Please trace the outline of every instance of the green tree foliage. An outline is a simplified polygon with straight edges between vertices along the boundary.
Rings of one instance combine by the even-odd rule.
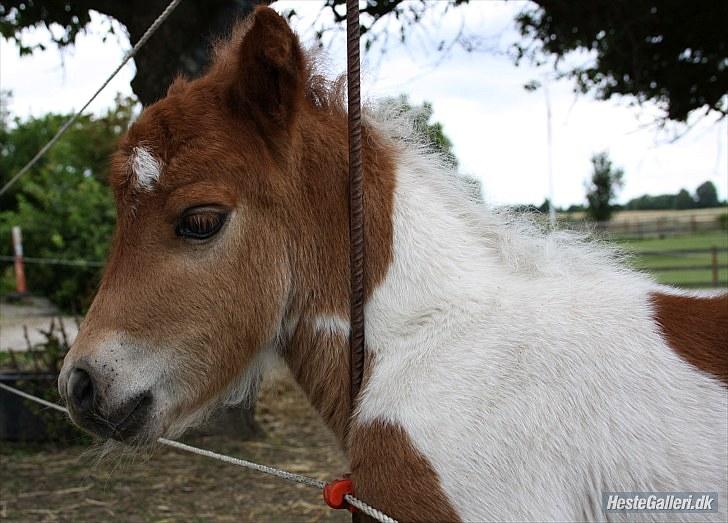
[[[728,41],[725,37],[725,22],[728,18],[728,1],[646,0],[593,0],[586,2],[567,0],[534,0],[534,6],[521,11],[516,20],[524,40],[517,45],[517,62],[528,55],[539,64],[554,58],[562,75],[573,78],[581,92],[593,92],[602,100],[617,95],[631,95],[639,101],[651,100],[664,107],[666,118],[683,122],[694,109],[707,108],[728,115],[728,99],[724,96],[728,78]],[[132,83],[135,93],[145,105],[160,97],[178,71],[195,77],[209,61],[209,42],[228,33],[232,22],[250,12],[253,6],[267,0],[188,0],[183,2],[162,29],[163,34],[152,39],[135,60],[139,73]],[[23,29],[56,24],[63,30],[52,38],[60,46],[72,44],[90,21],[89,11],[94,10],[117,20],[126,27],[132,44],[137,42],[144,30],[164,7],[168,0],[61,0],[50,2],[35,0],[0,0],[0,34],[17,41],[22,51],[31,52],[35,46],[23,43]],[[362,8],[361,27],[365,49],[382,36],[392,32],[403,42],[430,12],[437,14],[467,4],[470,0],[366,0]],[[333,25],[316,28],[318,37],[345,21],[345,0],[323,0],[322,7],[333,15]],[[568,66],[569,60],[561,60],[571,52],[592,52],[595,59],[584,65]],[[460,35],[455,39],[469,50],[477,46]],[[439,51],[449,48],[448,42],[436,41]]]
[[[618,191],[623,185],[623,181],[624,173],[622,169],[614,167],[606,152],[601,152],[593,156],[591,160],[593,169],[592,175],[590,180],[586,186],[587,192],[586,196],[588,202],[587,213],[590,218],[599,222],[606,221],[610,219],[613,209],[612,203]]]
[[[545,198],[543,203],[537,208],[539,212],[544,213],[549,213],[551,207],[551,203],[549,198]]]
[[[631,210],[655,210],[676,209],[676,194],[670,194],[650,195],[646,194],[628,201],[624,208]]]
[[[443,125],[439,122],[435,121],[431,121],[433,114],[433,108],[431,103],[426,101],[422,105],[416,106],[411,103],[407,95],[403,94],[396,98],[387,99],[383,101],[384,104],[393,106],[396,112],[409,115],[412,117],[414,127],[417,133],[438,152],[442,154],[446,161],[455,168],[457,168],[458,162],[453,150],[453,145],[451,141],[444,132]]]
[[[34,0],[3,0],[0,4],[0,35],[8,39],[15,39],[22,54],[28,54],[37,49],[43,50],[46,46],[36,43],[30,45],[23,42],[21,35],[22,30],[29,27],[44,26],[47,30],[53,42],[60,47],[66,46],[74,42],[78,35],[90,21],[89,9],[78,2],[60,1],[45,2]],[[60,27],[62,31],[54,33],[49,30],[52,23]]]
[[[441,154],[446,163],[450,165],[453,170],[457,170],[458,161],[453,150],[453,143],[445,133],[442,123],[432,120],[433,112],[433,107],[431,103],[426,101],[421,105],[412,105],[407,96],[403,94],[398,97],[384,100],[383,104],[391,106],[395,113],[407,115],[412,119],[413,126],[418,136],[434,150]],[[482,186],[480,180],[468,174],[458,173],[459,180],[466,193],[476,202],[483,203]]]
[[[524,10],[516,19],[525,41],[517,46],[519,60],[526,55],[540,64],[554,58],[561,74],[574,79],[581,92],[594,92],[599,99],[607,99],[616,95],[632,95],[640,102],[651,100],[662,107],[667,118],[684,122],[692,111],[703,108],[728,114],[728,100],[725,96],[728,79],[728,41],[725,28],[728,17],[728,1],[649,0],[594,0],[578,2],[571,0],[535,0],[537,6]],[[583,59],[576,62],[562,59],[574,51],[590,51],[595,58],[583,65]]]
[[[694,207],[696,203],[692,196],[687,190],[683,188],[679,191],[675,197],[675,209],[690,209]]]
[[[180,73],[190,77],[198,76],[210,62],[212,43],[229,35],[232,24],[248,15],[257,4],[265,0],[184,0],[134,58],[137,73],[132,82],[132,89],[145,106],[163,96],[172,80]],[[86,29],[91,19],[91,10],[116,20],[125,27],[132,45],[137,43],[145,31],[168,4],[168,0],[0,0],[0,35],[16,41],[21,53],[30,53],[44,46],[28,38],[27,28],[46,28],[53,43],[61,47],[71,45]],[[108,34],[114,33],[114,25],[108,22]]]
[[[685,188],[681,189],[677,194],[645,195],[629,200],[624,207],[629,210],[670,210],[675,209],[680,210],[698,208],[707,208],[720,206],[720,203],[715,186],[712,182],[706,181],[696,189],[695,195],[691,195]]]
[[[704,208],[717,207],[719,204],[716,187],[711,181],[707,181],[697,187],[696,192],[697,207]]]
[[[581,204],[571,204],[566,210],[567,213],[581,212],[585,211],[586,208]]]
[[[398,0],[367,0],[360,11],[360,29],[365,49],[369,50],[374,43],[382,36],[383,32],[378,29],[393,18],[397,23],[391,27],[397,32],[398,40],[405,41],[409,32],[422,21],[427,14],[435,9],[447,9],[469,3],[470,0],[414,0],[410,1]],[[324,0],[324,10],[329,10],[332,15],[335,24],[343,24],[346,19],[346,0]],[[319,40],[329,28],[324,27],[316,33]],[[440,41],[436,43],[440,51],[447,46],[446,41]]]
[[[728,43],[723,26],[728,18],[728,1],[692,2],[681,0],[594,0],[587,2],[574,2],[570,0],[534,0],[535,7],[524,9],[516,19],[524,40],[516,46],[519,60],[527,55],[540,64],[554,57],[562,75],[573,78],[581,92],[593,92],[602,100],[617,95],[632,95],[639,101],[652,100],[663,107],[667,118],[683,122],[694,109],[707,108],[728,115],[728,101],[724,95],[728,79]],[[140,73],[133,83],[134,90],[145,104],[162,95],[171,78],[180,70],[191,76],[196,76],[209,61],[209,41],[227,33],[231,22],[250,11],[254,5],[265,0],[191,0],[184,2],[163,28],[165,35],[152,40],[136,60]],[[132,44],[136,42],[148,25],[166,4],[166,0],[65,0],[54,2],[31,0],[0,0],[0,33],[7,38],[15,38],[23,52],[31,52],[35,46],[23,43],[22,32],[25,28],[57,24],[63,29],[52,39],[60,46],[72,44],[90,21],[89,11],[94,10],[112,17],[127,27]],[[400,40],[405,40],[429,13],[468,4],[468,0],[367,0],[362,9],[361,29],[366,50],[384,33],[396,31]],[[323,0],[323,9],[331,12],[335,25],[345,21],[345,0]],[[595,59],[586,65],[564,66],[570,61],[561,59],[574,52],[594,52]],[[319,38],[332,27],[321,27],[316,31]],[[447,42],[441,41],[437,49],[447,49]],[[394,19],[397,23],[387,24],[386,19]]]
[[[135,103],[132,99],[118,99],[119,105],[101,117],[83,116],[29,173],[18,181],[13,190],[6,193],[0,213],[0,254],[11,255],[10,233],[12,226],[19,225],[23,230],[24,256],[70,260],[101,260],[105,258],[115,219],[113,198],[105,180],[109,156],[114,149],[119,136],[125,131],[134,113]],[[66,310],[81,312],[87,307],[98,283],[100,267],[26,264],[26,273],[30,292],[45,295]],[[42,117],[15,121],[5,129],[0,149],[0,183],[7,181],[65,121],[68,115],[49,114]],[[2,274],[6,288],[13,279],[12,268],[5,264]]]

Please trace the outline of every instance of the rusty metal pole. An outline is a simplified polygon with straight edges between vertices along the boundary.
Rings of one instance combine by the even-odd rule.
[[[14,268],[16,283],[16,290],[18,294],[22,295],[27,293],[27,288],[24,268],[23,253],[21,228],[18,226],[12,226],[12,235],[14,258]]]
[[[350,309],[350,353],[351,405],[353,409],[363,379],[365,331],[364,322],[364,222],[363,195],[363,175],[361,125],[360,80],[360,41],[359,8],[358,0],[347,0],[347,75],[349,167],[350,277],[351,290]]]
[[[349,340],[350,350],[350,392],[351,412],[349,421],[351,425],[356,402],[363,378],[365,355],[364,351],[365,339],[364,302],[364,262],[365,252],[364,239],[363,174],[360,87],[360,37],[359,0],[347,0],[346,5],[347,23],[347,89],[348,111],[349,179],[349,223],[350,245],[350,336]],[[353,512],[352,523],[358,523],[363,520],[361,512]]]

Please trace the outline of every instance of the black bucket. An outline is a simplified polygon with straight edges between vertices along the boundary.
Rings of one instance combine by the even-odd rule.
[[[0,389],[0,440],[18,442],[68,442],[77,438],[80,433],[69,421],[64,414],[21,397],[4,389]],[[0,373],[0,382],[28,393],[46,398],[52,396],[51,401],[57,401],[57,395],[52,394],[56,387],[57,376],[51,374],[29,373],[14,373]]]

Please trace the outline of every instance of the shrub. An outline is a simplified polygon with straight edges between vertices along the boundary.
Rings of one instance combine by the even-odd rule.
[[[105,257],[114,226],[115,213],[112,195],[105,178],[109,159],[119,137],[126,129],[134,113],[136,103],[131,99],[117,99],[118,106],[101,117],[85,116],[80,118],[34,168],[16,183],[12,190],[3,195],[0,217],[0,254],[11,255],[11,228],[17,224],[22,230],[25,257],[102,261]],[[98,284],[101,268],[93,266],[42,265],[28,263],[26,269],[29,291],[46,296],[64,310],[81,313],[87,308]],[[5,142],[0,145],[0,182],[5,182],[35,153],[37,145],[42,143],[60,127],[68,115],[48,115],[21,121],[16,119],[14,127],[3,129]],[[0,287],[6,289],[12,286],[12,269],[6,266],[0,276],[4,280]]]
[[[720,225],[720,229],[723,230],[728,230],[728,213],[724,213],[720,215],[719,215],[717,219]]]
[[[41,343],[31,346],[29,341],[25,351],[0,353],[0,372],[9,371],[23,376],[10,384],[30,394],[54,403],[61,403],[57,388],[57,381],[65,356],[69,349],[69,342],[64,325],[60,319],[51,321],[49,329],[40,331],[44,338]],[[24,405],[36,420],[20,417],[26,421],[31,421],[31,427],[23,427],[20,439],[28,437],[29,432],[35,436],[32,440],[42,439],[57,445],[87,444],[92,441],[92,437],[72,425],[66,416],[29,400],[22,400]]]

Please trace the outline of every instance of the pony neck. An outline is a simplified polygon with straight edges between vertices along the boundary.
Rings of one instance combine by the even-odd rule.
[[[386,183],[385,174],[368,172],[365,178],[367,234],[366,364],[362,391],[366,390],[367,380],[376,352],[388,349],[396,337],[407,337],[412,330],[427,330],[432,337],[439,336],[442,328],[467,320],[461,307],[448,307],[448,302],[476,297],[483,287],[493,254],[481,237],[472,231],[463,215],[451,207],[454,202],[468,197],[458,191],[450,197],[445,189],[452,181],[436,161],[400,150],[395,156],[390,174],[394,183]],[[327,291],[319,288],[305,293],[309,300],[297,300],[296,312],[290,319],[287,347],[283,354],[287,365],[311,402],[345,448],[346,433],[351,415],[348,332],[348,238],[341,259],[316,260],[328,269],[319,275],[338,275],[340,285]],[[344,288],[338,303],[331,303],[331,294]],[[390,209],[385,221],[378,212],[381,208]],[[450,317],[451,310],[461,310],[462,318]],[[329,234],[320,241],[330,241],[332,224],[328,221]],[[382,186],[392,190],[388,196],[381,194]],[[337,196],[337,201],[346,202],[344,193]],[[365,166],[371,169],[372,161],[365,159]],[[388,226],[392,233],[381,233]],[[389,246],[380,239],[388,238]],[[382,204],[389,198],[390,205]]]
[[[297,381],[344,447],[347,427],[351,414],[348,337],[349,333],[349,255],[347,150],[345,113],[335,111],[329,114],[311,113],[305,134],[299,170],[302,174],[296,206],[296,219],[291,232],[293,285],[285,317],[284,358]],[[393,204],[396,163],[394,145],[365,120],[362,130],[364,167],[365,245],[367,249],[364,276],[368,299],[385,277],[391,261]]]

